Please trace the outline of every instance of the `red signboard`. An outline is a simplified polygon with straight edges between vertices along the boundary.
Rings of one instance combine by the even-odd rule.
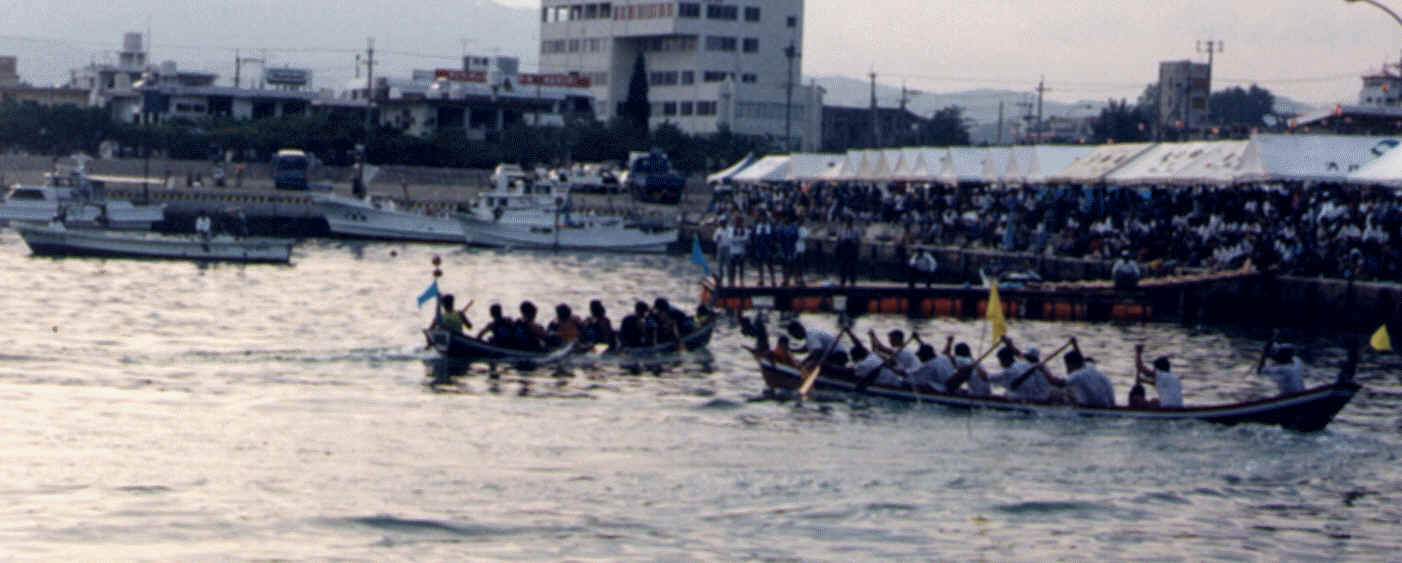
[[[529,74],[523,73],[518,76],[518,83],[522,85],[534,85],[558,87],[588,88],[591,84],[590,79],[586,76],[563,74]]]
[[[476,82],[481,83],[487,81],[487,75],[485,71],[477,70],[466,71],[462,70],[442,69],[436,69],[434,75],[436,79],[440,78],[457,82]]]

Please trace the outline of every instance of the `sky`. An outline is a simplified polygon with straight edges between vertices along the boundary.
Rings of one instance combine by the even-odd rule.
[[[939,93],[987,88],[1030,91],[1044,77],[1049,98],[1064,101],[1136,98],[1145,85],[1156,80],[1158,61],[1192,59],[1206,62],[1194,43],[1210,39],[1223,41],[1225,49],[1215,57],[1213,89],[1257,83],[1281,95],[1320,106],[1356,102],[1360,75],[1402,58],[1402,25],[1372,5],[1333,0],[807,0],[802,64],[805,75],[862,77],[874,70],[880,82]],[[539,0],[495,0],[500,4],[530,11],[502,11],[489,0],[299,0],[261,0],[177,2],[166,0],[64,0],[0,0],[0,54],[19,55],[20,76],[39,85],[65,81],[70,68],[100,59],[119,45],[122,32],[152,30],[154,58],[178,60],[182,66],[232,76],[235,47],[245,55],[269,48],[272,62],[313,68],[319,86],[340,88],[355,75],[355,52],[364,48],[366,37],[375,36],[381,65],[377,72],[406,75],[411,69],[453,66],[461,52],[518,54],[528,70],[536,60]],[[1380,0],[1401,10],[1402,0]]]

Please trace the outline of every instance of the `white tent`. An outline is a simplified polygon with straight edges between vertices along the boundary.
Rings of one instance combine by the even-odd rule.
[[[1394,187],[1402,187],[1402,150],[1394,148],[1378,158],[1362,166],[1348,176],[1348,182],[1357,184],[1380,185]]]
[[[1023,162],[1026,182],[1030,184],[1045,183],[1048,178],[1059,174],[1077,160],[1095,151],[1097,147],[1093,145],[1036,145],[1028,148],[1028,156],[1024,157]]]
[[[1126,144],[1111,144],[1101,145],[1089,153],[1077,159],[1058,173],[1047,175],[1050,181],[1063,183],[1086,184],[1096,184],[1101,182],[1106,175],[1114,171],[1153,146],[1153,143],[1130,143]]]
[[[952,184],[983,181],[983,175],[984,169],[983,164],[986,154],[986,150],[972,147],[951,147],[948,151],[948,157],[947,167],[942,169],[940,177],[943,182]]]
[[[850,151],[845,154],[837,155],[840,161],[835,166],[818,174],[817,180],[829,182],[836,182],[848,179],[853,173],[857,166],[856,162],[853,157],[853,152]]]
[[[1155,145],[1105,176],[1105,183],[1115,185],[1144,185],[1167,184],[1175,181],[1180,171],[1202,157],[1213,143],[1204,141],[1197,142],[1163,143]]]
[[[892,151],[880,150],[875,152],[875,160],[869,175],[862,177],[863,180],[874,182],[889,180],[891,175],[892,170],[888,156]],[[899,152],[896,152],[896,156],[899,157]]]
[[[1024,166],[1019,162],[1021,158],[1030,158],[1031,147],[1010,147],[1007,151],[1006,161],[1001,175],[1000,182],[1005,185],[1013,186],[1022,184],[1025,178]]]
[[[998,184],[1002,181],[1003,170],[1000,169],[999,162],[1006,162],[1010,152],[1008,148],[1004,147],[989,147],[991,148],[980,149],[982,153],[982,157],[980,161],[980,169],[979,180],[987,185],[993,185]]]
[[[1387,137],[1322,135],[1253,135],[1243,157],[1242,170],[1236,181],[1346,181],[1351,173],[1386,153],[1398,143],[1398,138]]]
[[[749,184],[765,182],[780,182],[786,179],[790,164],[790,155],[770,155],[763,158],[731,177],[731,182],[739,184]]]
[[[821,179],[822,175],[840,166],[845,159],[845,154],[798,153],[791,155],[789,167],[786,179],[791,181],[804,182]]]
[[[1242,158],[1250,142],[1243,140],[1221,141],[1210,143],[1199,157],[1177,171],[1174,176],[1173,184],[1209,184],[1223,186],[1232,184],[1237,176],[1241,174]]]
[[[878,151],[863,150],[858,152],[860,160],[855,174],[849,177],[848,180],[864,181],[870,179],[873,175],[875,167],[875,158]]]
[[[736,174],[752,164],[756,161],[756,157],[753,153],[749,153],[743,158],[726,168],[710,175],[706,179],[707,183],[718,183],[728,180]]]

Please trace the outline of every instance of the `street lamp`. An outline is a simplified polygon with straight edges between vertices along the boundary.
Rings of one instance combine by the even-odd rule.
[[[1373,6],[1385,12],[1401,25],[1402,25],[1402,16],[1399,15],[1391,9],[1375,0],[1345,0],[1346,3],[1355,3],[1362,2]]]

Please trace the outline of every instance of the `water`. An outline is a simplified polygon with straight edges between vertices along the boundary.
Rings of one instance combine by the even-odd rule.
[[[1402,536],[1401,365],[1395,356],[1365,355],[1362,392],[1326,432],[1305,436],[1267,427],[1036,418],[858,401],[804,405],[755,401],[763,388],[736,328],[719,329],[708,355],[652,375],[606,365],[567,377],[507,372],[497,381],[471,374],[451,393],[426,388],[422,328],[431,314],[413,303],[430,279],[432,253],[444,256],[443,289],[477,301],[470,315],[480,323],[489,301],[585,304],[602,297],[617,321],[635,297],[694,305],[696,268],[683,258],[497,253],[455,247],[311,242],[298,247],[291,267],[32,258],[14,232],[0,233],[4,315],[0,326],[0,557],[24,559],[346,558],[371,560],[476,559],[852,559],[1391,558]],[[1051,351],[1070,330],[1113,377],[1121,400],[1127,388],[1133,341],[1144,340],[1150,356],[1172,351],[1189,402],[1230,401],[1271,392],[1270,384],[1244,376],[1263,343],[1252,335],[1166,326],[1060,325],[1012,321],[1012,335]],[[917,328],[932,340],[953,333],[978,345],[984,323],[868,318],[858,328]],[[1332,376],[1344,353],[1323,339],[1302,341],[1319,383]]]

